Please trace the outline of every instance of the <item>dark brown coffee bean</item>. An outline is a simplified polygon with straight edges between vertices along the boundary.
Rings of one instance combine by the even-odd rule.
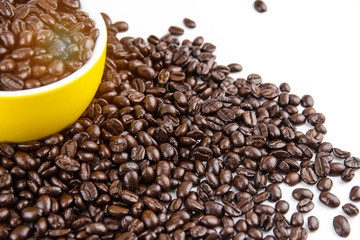
[[[341,179],[345,182],[350,182],[355,176],[355,170],[350,168],[348,168],[344,170],[341,175]]]
[[[299,227],[303,226],[304,222],[304,218],[302,213],[294,213],[291,217],[290,221],[291,225],[295,227]]]
[[[329,207],[334,208],[338,207],[340,205],[340,201],[338,197],[331,193],[327,191],[323,192],[322,191],[319,197],[319,200],[324,204]]]
[[[80,170],[80,163],[74,159],[71,158],[65,155],[58,155],[60,156],[56,157],[55,162],[57,166],[65,171],[70,172],[75,172]]]
[[[359,210],[354,204],[348,203],[342,206],[342,210],[349,216],[354,217],[352,216],[357,216],[359,214]]]
[[[331,179],[326,177],[319,180],[319,182],[317,184],[317,188],[321,191],[330,191],[332,189],[333,183]]]
[[[333,148],[332,151],[333,149],[333,154],[338,158],[340,158],[345,159],[350,157],[351,155],[351,153],[340,149],[338,148]]]
[[[311,190],[304,188],[298,188],[296,189],[292,192],[292,194],[293,198],[299,201],[303,199],[307,198],[312,200],[314,195]]]
[[[347,167],[351,168],[356,169],[360,168],[360,159],[356,157],[351,157],[347,158],[344,162],[344,165]]]
[[[24,240],[28,238],[30,236],[31,232],[31,228],[29,226],[25,225],[22,225],[18,226],[10,233],[9,238],[11,240]]]
[[[289,210],[289,203],[284,200],[282,200],[278,201],[275,205],[275,208],[276,212],[283,213],[281,214],[286,214]]]
[[[192,20],[188,18],[184,18],[183,21],[185,26],[189,28],[195,28],[196,27],[196,23]]]
[[[85,201],[89,201],[90,202],[95,200],[98,196],[98,192],[95,186],[92,182],[88,181],[82,183],[80,188],[80,192],[82,196]]]
[[[336,233],[341,237],[345,237],[349,236],[351,230],[350,225],[346,217],[342,216],[343,215],[339,215],[335,217],[334,217],[333,221],[333,225]]]
[[[319,153],[316,157],[315,162],[314,169],[317,176],[322,177],[326,177],[330,172],[330,165],[326,157],[324,156],[320,156]]]
[[[256,0],[254,3],[254,7],[256,10],[257,11],[261,13],[265,12],[267,11],[267,7],[263,1],[261,0]]]
[[[182,28],[174,26],[172,26],[168,29],[169,31],[172,35],[174,35],[179,36],[184,34],[184,30]]]
[[[305,199],[300,200],[297,206],[297,210],[302,213],[306,213],[310,211],[314,208],[314,203],[310,200],[312,199],[307,198],[303,198]]]
[[[308,227],[311,232],[316,231],[319,227],[320,222],[319,222],[318,218],[314,216],[310,216],[308,219]]]
[[[290,237],[289,239],[299,240],[306,239],[307,239],[308,235],[308,233],[306,229],[301,227],[296,227],[292,229],[290,233]]]
[[[317,176],[315,172],[312,168],[308,167],[306,167],[301,169],[301,178],[305,183],[313,185],[314,184],[316,184],[317,180]]]
[[[273,229],[273,232],[276,239],[281,239],[281,240],[285,239],[284,240],[289,238],[289,234],[286,228],[282,227],[277,227]]]
[[[351,201],[360,201],[360,188],[359,186],[355,186],[351,189],[349,197]]]
[[[289,172],[291,173],[287,174],[284,181],[290,186],[293,186],[299,183],[301,179],[299,174],[295,172]]]
[[[37,207],[27,207],[22,210],[21,215],[22,219],[29,222],[34,222],[38,220],[43,214],[43,210]]]

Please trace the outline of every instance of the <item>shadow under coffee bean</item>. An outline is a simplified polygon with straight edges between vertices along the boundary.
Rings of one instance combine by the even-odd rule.
[[[231,73],[243,70],[240,64],[219,65],[215,60],[215,45],[205,42],[203,37],[180,41],[176,36],[184,34],[184,29],[173,26],[165,36],[159,37],[152,35],[146,39],[130,37],[116,38],[117,33],[128,30],[126,22],[114,22],[103,12],[108,34],[107,56],[103,77],[95,97],[81,118],[64,131],[38,141],[16,144],[0,143],[0,239],[76,238],[81,239],[207,239],[305,239],[309,236],[304,224],[312,231],[319,229],[319,220],[314,216],[309,217],[306,224],[303,214],[314,209],[314,193],[306,188],[295,188],[291,195],[298,201],[297,210],[288,220],[285,216],[291,205],[282,197],[281,182],[293,186],[302,181],[319,189],[321,202],[330,207],[340,206],[338,198],[329,192],[332,186],[331,177],[339,175],[344,182],[351,181],[359,161],[348,152],[333,147],[331,143],[322,142],[326,133],[325,116],[314,109],[314,100],[309,94],[302,97],[290,93],[290,84],[282,83],[279,87],[271,83],[264,83],[258,74],[251,74],[244,78],[233,79]],[[350,235],[350,226],[345,216],[337,216],[333,222],[335,231],[341,236]],[[358,215],[358,208],[346,203],[342,210],[350,216]],[[307,122],[313,127],[307,132],[298,131],[296,127]],[[350,200],[359,201],[358,186],[350,192]],[[1,2],[0,11],[10,15],[12,8]],[[64,49],[63,38],[54,39],[57,49]],[[60,0],[69,8],[76,6],[77,1]],[[57,1],[47,0],[35,2],[50,7]],[[183,23],[191,29],[197,24],[188,18]],[[35,50],[22,50],[17,55],[37,54]],[[43,53],[41,61],[54,57]],[[92,41],[82,40],[86,46],[92,46]],[[61,70],[55,63],[53,73]],[[11,67],[11,60],[7,60],[6,68]],[[334,157],[343,159],[335,162]],[[273,208],[267,202],[275,203]],[[43,16],[48,22],[49,16]]]

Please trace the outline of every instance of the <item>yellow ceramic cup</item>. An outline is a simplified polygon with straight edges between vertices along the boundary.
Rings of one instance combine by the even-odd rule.
[[[49,135],[60,131],[74,122],[79,118],[91,101],[95,94],[100,83],[104,68],[106,53],[106,45],[107,39],[106,26],[100,13],[88,6],[82,6],[82,10],[88,13],[91,18],[95,21],[96,26],[100,31],[99,39],[97,39],[91,59],[78,70],[67,77],[57,82],[41,87],[27,90],[13,91],[0,91],[0,142],[22,142],[35,140],[43,138]]]

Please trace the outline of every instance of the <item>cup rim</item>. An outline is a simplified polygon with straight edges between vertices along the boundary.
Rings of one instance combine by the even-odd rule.
[[[107,36],[107,31],[105,23],[102,16],[100,12],[93,8],[88,5],[82,5],[80,9],[82,11],[84,11],[89,14],[89,17],[93,19],[95,23],[95,27],[99,29],[99,36],[95,43],[94,49],[91,58],[80,68],[68,76],[56,82],[43,86],[35,88],[29,89],[25,89],[13,91],[0,91],[0,97],[11,97],[28,96],[37,94],[51,91],[64,86],[74,81],[79,78],[91,69],[97,62],[103,53],[106,46]]]

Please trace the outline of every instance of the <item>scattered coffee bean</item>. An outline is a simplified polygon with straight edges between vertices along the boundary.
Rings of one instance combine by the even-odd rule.
[[[260,13],[266,12],[267,11],[267,7],[265,3],[261,0],[256,0],[254,3],[254,7],[256,10],[257,11]]]
[[[314,207],[314,203],[309,198],[305,198],[301,200],[300,200],[297,206],[297,210],[302,213],[306,213],[311,211]]]
[[[117,33],[128,30],[128,25],[123,21],[114,22],[103,12],[108,32],[107,56],[102,82],[92,102],[80,119],[63,131],[38,141],[18,144],[0,143],[0,221],[7,223],[0,227],[0,238],[11,239],[45,238],[98,239],[306,239],[308,234],[304,227],[304,214],[314,209],[313,192],[305,188],[296,188],[291,195],[298,201],[297,210],[289,220],[284,216],[289,210],[289,203],[282,199],[281,181],[293,186],[301,181],[314,185],[321,191],[320,200],[331,208],[341,204],[336,196],[328,192],[332,186],[331,176],[341,176],[343,181],[351,181],[360,162],[348,152],[333,147],[331,143],[322,142],[327,130],[324,126],[325,116],[315,111],[313,98],[309,95],[299,96],[290,93],[290,85],[284,82],[279,86],[264,82],[259,74],[251,74],[246,78],[232,78],[231,73],[243,71],[240,64],[219,65],[215,60],[216,45],[205,42],[203,37],[180,42],[177,37],[185,32],[180,27],[170,27],[168,34],[160,38],[152,35],[147,39],[129,37],[117,38]],[[83,66],[81,61],[69,61],[68,57],[80,56],[80,60],[89,58],[98,35],[93,22],[84,12],[77,11],[80,1],[50,0],[28,1],[29,10],[25,10],[23,0],[14,5],[0,2],[0,9],[6,22],[13,17],[16,23],[0,34],[0,41],[7,53],[0,52],[0,56],[12,56],[0,61],[1,83],[7,89],[29,88],[58,80],[69,70]],[[307,220],[310,231],[318,230],[319,222],[314,215]],[[359,213],[356,207],[347,203],[342,210],[350,216]],[[308,121],[313,127],[305,133],[298,131],[297,127]],[[73,33],[70,39],[57,37],[68,30]],[[265,3],[257,0],[257,10],[266,11]],[[195,22],[184,18],[184,26],[195,27]],[[25,57],[32,57],[35,64],[23,62]],[[359,195],[355,189],[350,195],[355,201]],[[335,229],[347,230],[346,223]],[[266,204],[266,200],[275,203],[275,207]],[[302,112],[297,108],[300,104],[305,108]],[[274,236],[263,234],[272,230]],[[233,224],[236,217],[244,218]],[[26,78],[28,74],[40,79]],[[334,156],[345,162],[334,161]],[[31,48],[33,43],[41,47]],[[21,74],[15,73],[21,66]],[[50,51],[42,50],[47,45]]]
[[[350,193],[350,197],[349,195],[351,201],[360,201],[360,186],[355,186],[351,189]]]
[[[307,198],[311,200],[312,200],[314,195],[311,190],[304,188],[299,188],[295,189],[292,193],[293,198],[299,201],[303,199]]]
[[[331,208],[335,208],[339,206],[340,205],[340,201],[338,197],[335,195],[327,191],[325,191],[320,193],[319,200],[325,205]]]
[[[308,227],[311,232],[318,230],[319,226],[320,226],[320,223],[317,217],[314,216],[310,216],[308,219]]]
[[[192,20],[188,18],[184,18],[183,21],[186,27],[191,28],[195,28],[196,27],[196,23]]]
[[[172,35],[179,36],[184,34],[184,30],[182,28],[174,26],[171,26],[169,29],[169,31]]]
[[[349,203],[345,204],[342,208],[342,209],[344,212],[345,213],[349,216],[354,217],[352,216],[357,216],[359,214],[359,210],[355,205],[351,203]]]
[[[350,225],[346,217],[342,216],[343,215],[339,215],[335,217],[334,217],[333,221],[333,225],[336,233],[341,237],[345,237],[349,236],[351,230]]]
[[[333,185],[333,181],[330,178],[326,177],[324,178],[322,178],[317,184],[317,188],[321,191],[330,191]]]

